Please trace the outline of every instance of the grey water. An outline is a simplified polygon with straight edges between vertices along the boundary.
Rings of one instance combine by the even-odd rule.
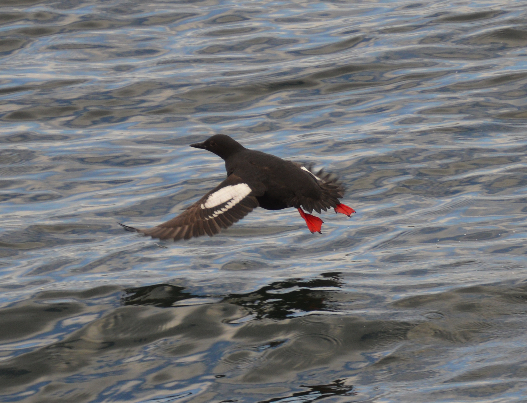
[[[285,402],[519,402],[527,400],[527,4],[523,1],[451,1],[405,0],[319,1],[3,0],[0,11],[0,402]],[[350,218],[329,211],[323,214],[322,234],[311,234],[296,210],[267,211],[259,208],[222,234],[174,243],[162,242],[123,231],[118,222],[146,228],[170,219],[225,178],[223,162],[213,154],[187,146],[216,133],[226,133],[248,147],[335,172],[348,190],[342,202],[358,211]]]

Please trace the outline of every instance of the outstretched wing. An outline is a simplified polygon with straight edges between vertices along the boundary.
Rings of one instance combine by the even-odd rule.
[[[163,240],[170,239],[177,240],[206,235],[213,236],[241,219],[259,205],[256,197],[264,192],[260,189],[256,189],[232,173],[227,179],[179,215],[172,219],[155,227],[144,230],[122,225],[126,230],[135,230],[146,235]]]

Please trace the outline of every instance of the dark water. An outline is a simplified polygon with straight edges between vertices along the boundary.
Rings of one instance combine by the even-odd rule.
[[[0,211],[0,402],[518,402],[527,400],[527,219],[527,7],[524,1],[301,1],[68,1],[4,0],[0,9]],[[173,244],[159,242],[122,231],[117,222],[146,227],[167,220],[220,182],[225,175],[222,161],[212,154],[189,148],[188,144],[220,132],[231,135],[246,146],[322,167],[339,174],[349,191],[343,201],[358,211],[351,219],[326,212],[322,234],[311,235],[295,210],[272,212],[259,209],[223,234]]]

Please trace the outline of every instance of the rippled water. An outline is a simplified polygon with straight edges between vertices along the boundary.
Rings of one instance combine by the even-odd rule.
[[[70,1],[6,0],[0,7],[0,203],[2,226],[0,234],[0,400],[6,402],[453,402],[523,402],[527,393],[527,272],[526,268],[527,204],[527,7],[523,1],[277,1]],[[342,201],[358,211],[351,219],[326,212],[322,235],[310,234],[300,216],[292,209],[273,212],[259,209],[221,235],[176,243],[159,242],[123,231],[116,222],[145,227],[168,220],[221,181],[225,174],[220,158],[187,145],[219,132],[231,135],[246,146],[337,172],[349,191]]]

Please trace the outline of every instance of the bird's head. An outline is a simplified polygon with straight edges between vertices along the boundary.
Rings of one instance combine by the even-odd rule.
[[[213,153],[225,159],[234,154],[240,151],[245,149],[242,145],[230,137],[226,135],[222,134],[217,134],[200,143],[196,143],[189,145],[195,148],[204,149]]]

